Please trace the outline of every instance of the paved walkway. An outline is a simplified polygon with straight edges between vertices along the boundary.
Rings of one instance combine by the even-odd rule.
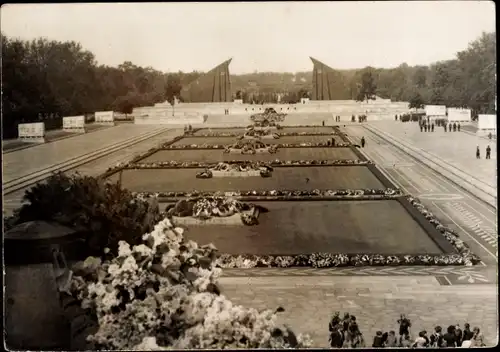
[[[159,128],[159,126],[151,125],[140,125],[124,124],[115,127],[101,130],[88,134],[84,134],[77,136],[39,145],[2,155],[3,159],[3,181],[7,182],[25,175],[31,174],[37,171],[85,154],[96,151],[100,149],[126,140],[154,130]]]
[[[437,324],[445,328],[453,323],[462,325],[468,321],[472,327],[480,326],[489,345],[496,345],[498,323],[496,289],[496,285],[468,286],[443,286],[433,277],[412,276],[400,277],[370,277],[249,277],[244,278],[224,277],[220,279],[222,293],[227,296],[235,303],[260,309],[275,309],[281,305],[286,311],[280,314],[280,321],[290,325],[294,331],[310,334],[315,343],[315,347],[328,347],[328,322],[335,311],[348,312],[356,316],[367,343],[371,345],[373,336],[377,330],[398,330],[397,320],[402,313],[406,314],[412,322],[414,336],[423,328],[430,333]]]
[[[493,187],[496,187],[497,182],[496,161],[497,157],[496,152],[496,140],[491,141],[468,133],[460,132],[444,132],[444,128],[437,127],[434,132],[421,132],[417,123],[404,123],[393,121],[380,121],[372,123],[377,128],[398,138],[404,139],[407,142],[416,147],[424,150],[447,162]],[[485,149],[490,144],[492,151],[491,160],[485,160]],[[479,146],[481,151],[481,159],[476,159],[475,155],[477,146]]]

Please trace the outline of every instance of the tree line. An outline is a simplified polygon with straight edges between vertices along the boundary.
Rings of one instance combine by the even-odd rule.
[[[53,41],[42,38],[27,41],[10,38],[2,34],[2,67],[3,89],[2,99],[3,107],[3,121],[2,136],[6,138],[15,137],[17,132],[17,124],[21,122],[36,122],[48,116],[71,116],[110,110],[129,114],[135,106],[153,105],[167,100],[172,101],[174,96],[178,96],[183,84],[197,77],[197,73],[187,74],[179,73],[167,74],[148,67],[139,67],[130,62],[125,62],[117,67],[112,67],[98,64],[93,53],[83,49],[79,43]]]
[[[75,42],[60,42],[41,38],[28,41],[8,37],[2,34],[3,116],[3,136],[15,136],[18,122],[38,122],[39,114],[56,113],[60,116],[69,116],[108,110],[130,113],[135,106],[144,106],[166,101],[173,101],[174,96],[181,97],[181,89],[201,76],[203,72],[189,72],[164,73],[149,67],[141,67],[127,61],[117,67],[100,65],[93,54]],[[464,50],[458,52],[455,59],[435,63],[428,66],[410,66],[404,63],[398,67],[389,69],[367,67],[356,70],[339,70],[348,96],[361,101],[372,99],[376,96],[395,101],[408,101],[412,107],[421,107],[426,104],[434,104],[472,108],[475,112],[494,113],[496,90],[496,33],[484,33]],[[241,75],[231,75],[233,98],[241,98],[246,103],[296,103],[303,97],[310,97],[312,89],[312,72],[284,73],[265,72]]]

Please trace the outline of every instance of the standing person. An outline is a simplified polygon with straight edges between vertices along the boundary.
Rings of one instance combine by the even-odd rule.
[[[427,346],[427,341],[425,337],[425,332],[423,331],[421,331],[412,346],[412,347],[419,348],[423,348]]]
[[[340,312],[336,311],[329,324],[329,331],[331,332],[339,325],[341,321],[340,316]]]
[[[451,132],[452,130],[452,125],[450,122],[448,126],[448,131]]]
[[[447,132],[447,125],[446,124],[442,125],[444,126],[444,132]]]
[[[372,347],[376,348],[380,348],[383,347],[383,335],[382,331],[377,331],[375,336],[374,337],[372,345]]]
[[[332,137],[331,142],[332,147],[335,147],[336,142],[334,137],[333,139]]]
[[[427,132],[427,128],[428,130],[426,123],[424,126],[424,131]]]
[[[459,122],[457,125],[458,132],[460,132],[460,131],[461,126]]]
[[[491,155],[491,149],[489,145],[488,145],[486,149],[486,159],[490,159]]]
[[[391,330],[388,335],[387,339],[385,343],[385,347],[389,347],[389,348],[393,347],[397,347],[397,338],[395,334],[395,331]]]
[[[474,334],[470,329],[470,324],[466,323],[465,322],[462,338],[462,342],[469,341],[473,338]]]
[[[456,127],[457,129],[456,123],[453,123],[453,132],[456,132]]]
[[[455,328],[454,326],[449,326],[447,329],[447,333],[443,335],[443,339],[445,343],[445,347],[457,347],[456,341],[455,330],[454,332]]]
[[[430,343],[431,347],[436,348],[442,347],[443,345],[442,329],[440,326],[436,326],[433,333],[430,338]]]
[[[366,142],[364,136],[361,138],[361,145],[363,149],[364,147]]]
[[[420,131],[423,132],[423,124],[420,124]]]
[[[480,151],[479,146],[477,146],[476,151],[476,158],[479,159],[480,159]]]
[[[485,345],[484,341],[484,337],[479,328],[478,327],[474,327],[473,332],[474,334],[471,340],[471,346],[469,347],[484,347]]]
[[[456,339],[457,347],[460,347],[462,345],[463,337],[463,333],[461,329],[460,330],[460,325],[457,323],[455,327],[455,335]]]
[[[409,330],[411,326],[411,323],[409,319],[408,320],[404,314],[401,314],[400,317],[401,318],[397,321],[399,325],[399,330],[400,340],[402,336],[409,336],[410,332]]]
[[[435,124],[434,126],[434,122],[431,126],[431,131],[434,132]]]
[[[488,135],[488,137],[491,141],[492,137],[492,135],[491,131]]]
[[[330,345],[333,348],[342,348],[344,341],[344,337],[341,330],[341,326],[337,324],[332,330],[331,330],[329,339]]]
[[[342,321],[342,331],[344,335],[344,339],[346,336],[350,321],[350,317],[349,313],[345,313],[343,318]]]

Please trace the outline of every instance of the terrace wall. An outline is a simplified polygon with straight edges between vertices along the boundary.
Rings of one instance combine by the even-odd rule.
[[[339,115],[343,121],[350,120],[352,115],[366,114],[369,120],[393,120],[395,115],[409,112],[408,103],[404,102],[393,102],[386,100],[378,100],[367,102],[358,102],[350,100],[336,100],[334,101],[310,101],[304,104],[269,104],[259,105],[228,102],[212,103],[181,103],[173,107],[169,104],[162,103],[151,106],[134,108],[133,114],[136,119],[137,123],[170,123],[170,121],[184,120],[201,121],[203,115],[208,115],[209,120],[216,121],[226,120],[235,122],[245,120],[245,124],[251,115],[262,112],[270,106],[278,112],[288,114],[287,120],[300,121],[305,125],[305,119],[315,119],[320,122]],[[182,124],[191,122],[178,122]],[[228,114],[224,113],[227,109]]]

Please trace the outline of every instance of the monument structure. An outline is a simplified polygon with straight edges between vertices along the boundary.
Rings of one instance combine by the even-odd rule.
[[[316,59],[310,56],[311,61],[313,62],[312,93],[311,100],[347,100],[351,99],[350,89],[345,82],[341,73]]]
[[[230,80],[229,65],[233,59],[229,59],[193,81],[181,91],[181,95],[184,101],[193,103],[200,102],[232,102],[231,82]]]

